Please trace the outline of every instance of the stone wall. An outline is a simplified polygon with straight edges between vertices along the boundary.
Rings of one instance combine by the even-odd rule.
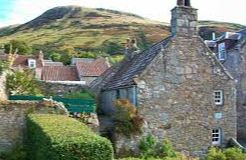
[[[88,88],[88,86],[83,85],[67,84],[50,83],[46,82],[40,82],[41,87],[42,87],[45,94],[46,95],[62,96],[65,93],[80,92],[78,91],[87,90]]]
[[[238,81],[238,102],[237,106],[238,116],[238,139],[242,139],[246,140],[246,105],[246,70],[246,45],[244,44],[240,53],[241,53],[242,58],[240,58],[242,62],[239,64],[241,65],[240,67],[242,72]]]
[[[37,102],[21,101],[13,101],[11,102],[7,102],[3,103],[3,101],[0,105],[0,153],[8,150],[17,143],[22,143],[24,138],[26,125],[25,124],[25,116],[29,113],[45,113],[66,114],[65,110],[61,109],[57,104],[52,107],[48,107],[52,104],[50,103]]]
[[[163,52],[159,54],[139,77],[135,81],[139,83],[138,100],[138,112],[145,120],[145,124],[143,127],[143,135],[134,136],[130,139],[125,137],[121,137],[116,140],[116,150],[120,153],[120,149],[129,150],[135,150],[141,136],[152,135],[161,141],[166,138],[170,140],[177,151],[184,151],[196,155],[200,155],[206,152],[209,147],[212,146],[212,129],[220,129],[222,138],[220,146],[225,147],[230,139],[237,137],[237,124],[236,101],[236,95],[235,84],[231,77],[223,72],[223,68],[217,61],[213,59],[211,54],[199,36],[188,39],[185,37],[175,37]],[[223,105],[215,105],[214,100],[214,90],[222,90],[224,94]]]
[[[6,89],[5,83],[6,79],[6,73],[2,73],[2,75],[0,75],[0,101],[3,101],[7,100]]]

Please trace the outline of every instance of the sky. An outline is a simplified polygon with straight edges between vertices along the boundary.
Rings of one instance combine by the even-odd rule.
[[[176,0],[0,0],[0,27],[16,24],[21,24],[29,21],[35,18],[40,15],[47,10],[57,6],[75,5],[79,6],[95,8],[103,8],[116,10],[128,12],[137,14],[144,17],[163,22],[169,22],[171,17],[170,16],[170,10],[176,5]],[[199,9],[199,20],[211,20],[236,23],[246,25],[245,8],[246,4],[246,0],[191,0],[192,7]]]

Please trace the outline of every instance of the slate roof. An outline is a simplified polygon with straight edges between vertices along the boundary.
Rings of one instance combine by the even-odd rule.
[[[171,37],[169,37],[155,44],[151,47],[136,55],[130,60],[125,60],[121,63],[119,68],[118,70],[112,77],[108,82],[103,88],[103,90],[111,90],[124,87],[130,86],[135,84],[133,80],[133,79],[135,76],[140,74],[151,62],[161,50],[163,48],[167,45],[170,40]]]
[[[77,61],[75,65],[76,65],[77,70],[80,77],[97,77],[102,75],[102,73],[106,71],[109,67],[108,63],[107,63],[106,59],[102,58],[97,58],[99,59],[95,59],[92,61]]]
[[[245,37],[246,35],[246,28],[245,28],[241,30],[236,33],[240,33],[244,35]]]
[[[43,61],[39,59],[38,56],[31,56],[21,55],[17,55],[14,60],[12,66],[13,67],[21,67],[23,68],[28,67],[28,59],[35,59],[36,61],[36,68],[41,68],[43,66],[42,62]]]
[[[73,66],[44,66],[42,70],[41,80],[48,81],[79,81],[79,79],[76,68]]]

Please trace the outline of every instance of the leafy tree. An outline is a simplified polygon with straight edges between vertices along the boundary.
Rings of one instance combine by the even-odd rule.
[[[52,52],[50,53],[50,57],[53,61],[57,62],[61,61],[61,56],[62,58],[61,54],[60,54],[56,52]]]
[[[0,60],[0,76],[3,72],[3,71],[7,69],[9,65],[10,64],[6,61]]]
[[[104,52],[111,55],[117,54],[121,52],[123,52],[121,51],[125,48],[123,46],[115,42],[109,40],[105,41],[102,45],[103,46],[102,48],[103,52]]]
[[[137,44],[140,49],[144,49],[143,50],[148,48],[150,44],[147,39],[145,32],[141,29],[140,28],[140,32],[139,30],[137,41],[138,39]]]
[[[16,49],[18,50],[18,54],[21,54],[26,55],[31,54],[32,50],[32,49],[28,44],[28,43],[22,40],[11,40],[9,43],[4,46],[6,52],[9,53],[13,53],[17,50]]]
[[[7,74],[7,79],[6,84],[7,90],[9,94],[24,95],[41,95],[41,90],[36,79],[35,80],[34,75],[32,71],[33,70],[25,70],[21,71],[16,71],[12,73]]]

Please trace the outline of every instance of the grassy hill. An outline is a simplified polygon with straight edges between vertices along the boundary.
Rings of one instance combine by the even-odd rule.
[[[74,6],[67,6],[63,7],[57,7],[47,11],[40,16],[33,20],[24,24],[16,26],[12,26],[0,29],[0,44],[5,43],[12,39],[20,39],[29,43],[36,50],[43,50],[47,57],[53,50],[60,53],[68,52],[71,55],[78,56],[86,52],[93,52],[99,54],[106,53],[111,55],[113,54],[122,53],[125,40],[130,37],[135,37],[137,40],[140,48],[145,48],[154,43],[168,36],[170,28],[168,24],[147,19],[134,14],[98,8],[98,9],[85,8]],[[236,24],[206,21],[202,21],[200,24],[200,35],[207,39],[210,38],[211,33],[215,31],[218,35],[225,31],[233,31],[241,29],[244,26]]]

